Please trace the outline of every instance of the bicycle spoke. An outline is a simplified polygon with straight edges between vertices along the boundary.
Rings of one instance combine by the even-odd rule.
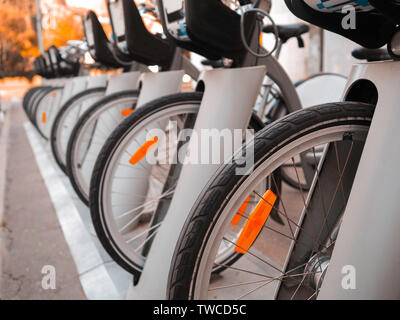
[[[150,231],[157,229],[162,223],[159,223],[157,224],[152,227],[145,230],[139,234],[132,238],[127,241],[128,244],[131,243],[145,235]]]
[[[246,273],[253,275],[258,276],[265,278],[271,278],[270,276],[258,273],[243,269],[231,266],[231,265],[222,264],[218,263],[214,263],[214,265],[226,268],[226,269],[230,269],[241,272]]]
[[[274,266],[270,263],[266,261],[257,255],[254,254],[248,250],[247,251],[242,248],[225,237],[222,239],[232,244],[245,251],[246,251],[246,254],[248,254],[254,257],[267,265],[272,268],[282,273],[284,272],[278,268]]]
[[[138,247],[133,251],[138,252],[151,240],[151,239],[155,237],[155,236],[158,232],[158,230],[154,232],[150,235],[150,236],[146,238],[144,242]]]

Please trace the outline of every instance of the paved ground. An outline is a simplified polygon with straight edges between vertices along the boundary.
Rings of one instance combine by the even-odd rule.
[[[21,107],[15,107],[10,110],[11,118],[11,124],[8,148],[8,164],[6,177],[5,206],[5,219],[4,227],[0,230],[3,241],[2,255],[2,271],[0,283],[0,299],[85,299],[75,264],[65,240],[52,204],[30,147],[22,124],[27,120]],[[56,290],[43,290],[42,285],[42,268],[47,265],[54,266],[56,271]]]

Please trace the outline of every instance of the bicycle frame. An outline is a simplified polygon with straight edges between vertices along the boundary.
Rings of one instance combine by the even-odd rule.
[[[346,100],[354,87],[363,82],[369,81],[376,87],[378,95],[378,101],[372,123],[347,206],[328,270],[319,295],[319,299],[400,299],[400,271],[398,267],[400,260],[400,253],[398,249],[400,242],[399,228],[400,224],[400,189],[398,165],[398,160],[400,156],[400,146],[397,139],[400,135],[400,127],[397,122],[400,117],[400,107],[398,101],[398,77],[400,73],[400,61],[358,64],[354,66],[344,96]],[[352,267],[356,287],[349,289],[341,284],[345,279],[347,266]]]

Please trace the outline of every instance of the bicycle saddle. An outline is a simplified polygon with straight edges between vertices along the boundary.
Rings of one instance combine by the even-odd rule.
[[[114,68],[126,67],[126,65],[133,61],[131,58],[117,51],[116,49],[113,53],[112,50],[114,49],[107,36],[102,26],[99,21],[97,15],[93,11],[89,11],[86,15],[83,20],[85,36],[88,42],[89,52],[94,60],[98,62],[107,67]],[[114,57],[117,56],[118,60]],[[123,63],[119,62],[122,61]]]
[[[168,68],[172,61],[175,50],[175,46],[169,41],[161,37],[161,35],[154,35],[148,31],[144,24],[138,9],[132,0],[108,0],[107,4],[115,41],[120,50],[129,56],[133,60],[148,65],[157,65]]]
[[[218,60],[224,57],[232,59],[240,58],[246,51],[240,34],[241,24],[241,16],[237,13],[228,7],[219,0],[169,0],[167,1],[157,0],[157,3],[164,29],[168,36],[180,47],[199,54],[211,60]],[[245,34],[248,39],[253,33],[255,24],[255,20],[249,15],[245,22]]]
[[[299,23],[297,24],[281,25],[277,25],[278,35],[282,43],[284,43],[288,41],[288,40],[292,38],[296,38],[300,40],[302,35],[309,32],[310,29],[308,25],[303,23]],[[268,25],[263,28],[263,32],[266,33],[274,33],[274,29],[272,25]],[[304,44],[304,42],[302,46],[303,48]]]
[[[327,1],[319,0],[284,0],[290,11],[301,19],[322,28],[341,35],[355,42],[364,47],[372,49],[376,49],[385,45],[390,41],[393,34],[399,21],[395,21],[389,18],[389,16],[386,12],[390,10],[392,16],[396,16],[400,10],[400,8],[397,0],[373,0],[357,1],[331,0]],[[346,12],[342,13],[342,8],[347,5],[351,5],[355,8],[356,20],[356,28],[343,28],[344,18],[350,13]]]
[[[352,51],[352,56],[357,59],[360,60],[367,60],[368,62],[381,61],[390,60],[392,59],[387,49],[386,48],[376,49],[370,49],[359,47],[361,48],[357,48]]]

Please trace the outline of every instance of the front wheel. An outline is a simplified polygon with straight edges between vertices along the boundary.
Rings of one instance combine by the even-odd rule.
[[[203,97],[203,93],[180,93],[161,98],[139,108],[130,116],[119,125],[108,139],[100,152],[93,171],[90,187],[90,208],[93,224],[99,239],[105,249],[114,260],[123,268],[134,275],[135,279],[139,278],[154,237],[162,223],[164,217],[174,193],[176,184],[180,171],[180,165],[171,160],[186,143],[188,130],[193,128],[200,106]],[[237,255],[228,248],[221,248],[219,258],[226,264],[234,261]],[[154,147],[154,162],[150,161],[144,155],[137,160],[137,156],[150,142]],[[248,127],[257,131],[262,129],[263,125],[257,117],[253,116]],[[181,141],[178,137],[185,137]],[[220,266],[215,267],[220,270]]]
[[[222,166],[199,197],[182,231],[172,262],[169,283],[169,299],[314,299],[318,296],[331,256],[374,112],[374,107],[366,104],[347,102],[313,107],[289,115],[261,131],[245,148],[254,148],[255,158],[254,170],[247,176],[235,176],[237,164]],[[264,181],[270,177],[274,185],[274,173],[284,167],[291,171],[300,187],[305,181],[307,166],[312,169],[311,187],[307,190],[284,187],[277,192],[267,188]],[[227,266],[225,271],[217,277],[212,276],[212,270],[218,250],[222,245],[231,246],[243,257],[234,264]],[[274,212],[283,218],[285,225],[279,225],[269,217]]]
[[[135,109],[139,92],[136,90],[130,90],[116,93],[105,97],[97,102],[82,115],[72,131],[69,141],[66,156],[67,170],[69,178],[74,189],[82,201],[87,205],[89,204],[89,191],[90,181],[95,163],[102,147],[107,139],[119,124]]]
[[[74,127],[81,115],[97,101],[104,97],[106,88],[102,87],[92,88],[84,91],[72,97],[60,108],[53,122],[50,135],[50,141],[52,153],[61,170],[66,174],[68,174],[66,166],[66,158],[67,148],[70,136]]]

